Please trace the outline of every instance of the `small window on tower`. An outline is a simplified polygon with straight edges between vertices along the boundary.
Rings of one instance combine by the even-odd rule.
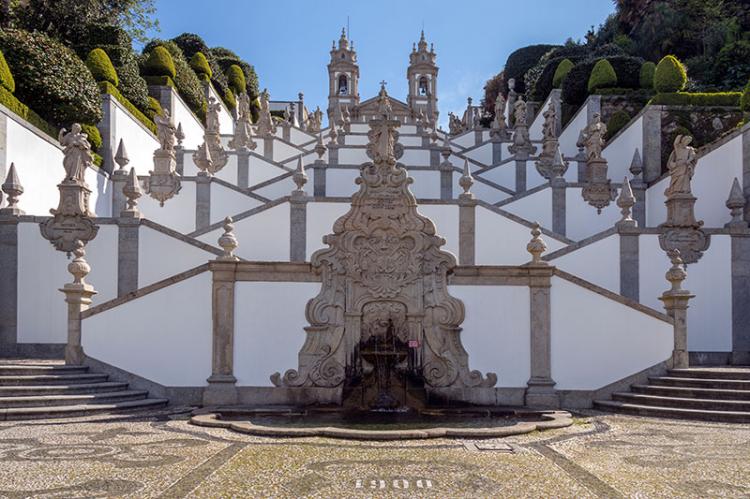
[[[338,80],[338,92],[340,95],[344,95],[348,94],[348,80],[346,75],[340,75],[339,79]]]
[[[423,76],[419,80],[418,90],[419,94],[423,96],[427,95],[428,91],[428,82],[427,78]]]

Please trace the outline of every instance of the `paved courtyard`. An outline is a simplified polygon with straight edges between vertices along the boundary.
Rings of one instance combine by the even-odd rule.
[[[438,440],[411,442],[364,442],[321,439],[267,439],[189,425],[185,414],[163,412],[137,417],[107,417],[62,421],[9,422],[0,424],[0,498],[55,497],[459,497],[750,497],[750,426],[653,419],[598,414],[577,418],[573,427],[498,440]]]

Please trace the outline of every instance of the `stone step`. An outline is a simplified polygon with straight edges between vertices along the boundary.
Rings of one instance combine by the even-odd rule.
[[[28,407],[34,407],[99,404],[120,402],[128,400],[139,400],[144,399],[148,396],[148,391],[134,390],[120,390],[120,391],[85,394],[59,395],[25,396],[0,397],[0,409]]]
[[[649,382],[654,385],[663,386],[693,387],[700,388],[740,390],[750,390],[750,380],[736,380],[696,378],[684,377],[659,376],[657,377],[649,377]]]
[[[750,368],[746,367],[733,367],[728,366],[724,367],[700,367],[680,369],[672,369],[668,370],[668,375],[672,377],[685,378],[723,379],[734,380],[750,380]]]
[[[750,401],[746,400],[725,400],[670,397],[624,392],[619,392],[612,395],[613,400],[631,404],[664,407],[675,407],[689,409],[701,409],[717,411],[729,411],[750,412]]]
[[[45,384],[64,384],[93,383],[107,381],[108,377],[106,374],[90,374],[86,374],[42,375],[32,375],[4,376],[0,376],[0,386],[27,386]]]
[[[0,397],[61,395],[82,394],[90,394],[104,392],[112,392],[127,389],[128,383],[105,381],[107,382],[73,384],[21,386],[0,386]]]
[[[629,403],[617,401],[594,401],[594,407],[600,410],[618,412],[642,416],[653,417],[665,417],[679,419],[691,419],[720,422],[745,423],[750,423],[750,412],[738,411],[717,411],[711,410],[668,407],[653,406]]]
[[[59,418],[85,416],[103,413],[116,413],[129,411],[146,410],[151,410],[167,406],[168,399],[143,399],[141,400],[132,400],[114,403],[94,404],[82,404],[63,406],[27,407],[0,409],[0,421],[34,419]]]
[[[0,364],[0,376],[35,375],[82,374],[87,373],[89,368],[87,366],[77,365],[49,364]]]
[[[746,400],[750,401],[750,391],[746,390],[719,389],[667,386],[641,385],[637,384],[631,386],[631,390],[636,393],[660,396],[684,398],[692,398],[722,400]]]

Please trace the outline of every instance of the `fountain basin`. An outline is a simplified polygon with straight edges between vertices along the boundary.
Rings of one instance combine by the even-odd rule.
[[[280,437],[324,437],[363,440],[395,440],[441,438],[498,438],[543,430],[567,427],[573,423],[571,415],[565,411],[551,411],[514,408],[482,407],[463,408],[457,409],[428,409],[420,411],[392,412],[359,411],[346,412],[317,409],[302,409],[236,408],[218,409],[214,412],[193,415],[190,423],[199,426],[225,428],[237,432],[259,436]]]

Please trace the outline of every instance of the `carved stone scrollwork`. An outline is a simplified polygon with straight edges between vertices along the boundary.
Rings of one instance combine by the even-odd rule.
[[[367,153],[374,162],[362,164],[358,180],[359,191],[353,196],[350,211],[335,222],[332,233],[322,239],[329,247],[315,252],[311,259],[313,269],[321,275],[322,285],[319,294],[308,302],[306,309],[306,340],[299,354],[299,368],[272,375],[271,380],[276,386],[333,388],[342,386],[357,356],[357,345],[369,335],[375,334],[388,321],[392,322],[396,336],[420,346],[419,369],[426,384],[431,387],[491,387],[497,382],[496,376],[490,373],[485,376],[468,368],[468,355],[461,343],[460,333],[465,314],[464,303],[448,294],[447,275],[456,265],[455,256],[440,249],[446,241],[437,235],[433,221],[417,213],[417,203],[408,186],[412,182],[403,166],[396,161],[404,151],[395,130],[400,123],[390,117],[386,105],[378,117],[371,120]],[[388,99],[384,89],[380,99]]]
[[[161,149],[154,151],[154,170],[148,172],[150,176],[147,187],[149,196],[158,201],[162,207],[166,201],[178,194],[181,189],[181,182],[179,176],[176,172],[176,162],[174,152]]]

